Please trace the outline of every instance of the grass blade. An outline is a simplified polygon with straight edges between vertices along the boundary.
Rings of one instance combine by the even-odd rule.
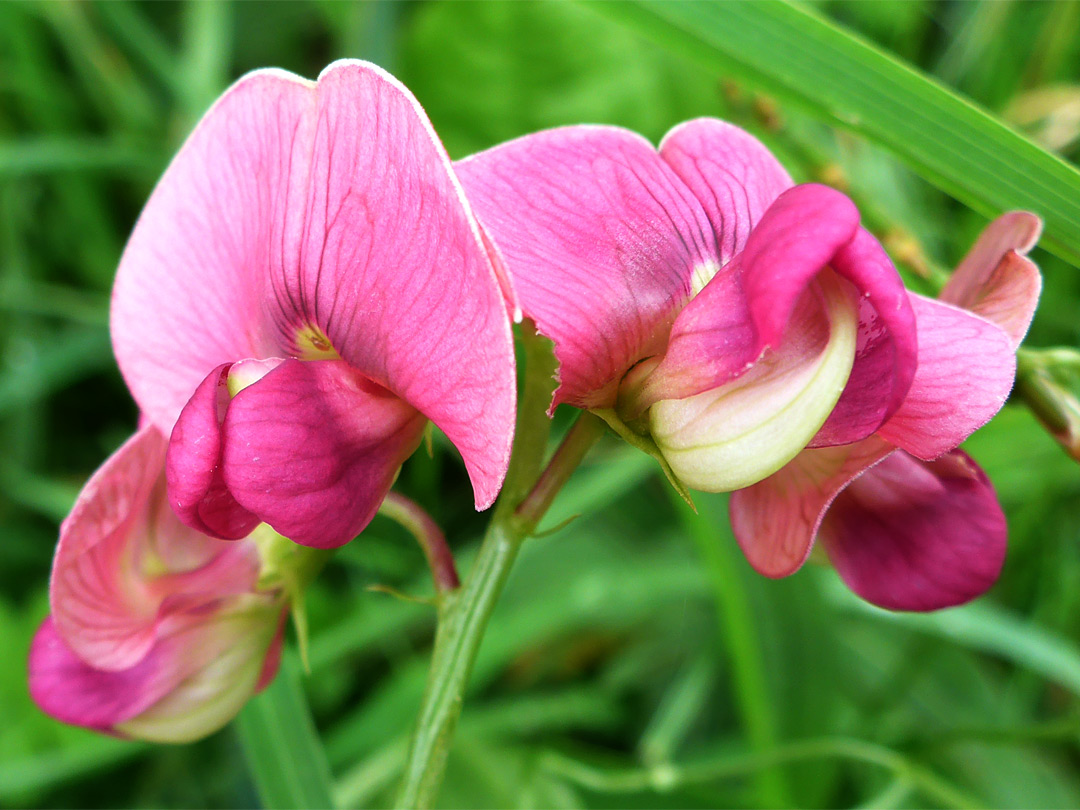
[[[236,721],[236,726],[251,773],[264,807],[270,810],[291,810],[295,808],[332,808],[332,779],[326,756],[312,720],[300,682],[299,667],[292,654],[283,657],[281,670],[272,684],[245,708]]]

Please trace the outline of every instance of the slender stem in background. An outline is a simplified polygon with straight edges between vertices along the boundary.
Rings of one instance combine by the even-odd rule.
[[[979,808],[982,804],[959,788],[893,750],[857,739],[825,737],[789,743],[765,752],[720,757],[684,765],[665,764],[643,769],[604,769],[574,760],[559,753],[549,752],[542,760],[541,767],[582,787],[605,793],[635,793],[645,790],[660,792],[752,774],[784,764],[823,759],[848,759],[878,766],[893,772],[900,780],[915,787],[934,804],[954,808]]]
[[[416,538],[424,553],[432,573],[436,594],[440,595],[456,589],[460,583],[453,556],[446,542],[445,536],[441,529],[422,507],[402,494],[390,491],[384,499],[378,510],[380,514],[394,521],[404,528]]]
[[[695,515],[674,495],[672,502],[687,532],[695,543],[706,568],[715,603],[722,641],[726,647],[732,668],[738,708],[754,755],[764,757],[778,747],[777,723],[766,688],[766,673],[748,595],[739,578],[736,545],[722,542],[703,515]],[[757,791],[763,803],[772,807],[792,807],[789,789],[783,772],[777,762],[753,770]]]
[[[514,447],[507,479],[477,557],[461,589],[444,594],[439,606],[439,621],[427,685],[407,758],[398,807],[432,807],[441,784],[454,729],[461,711],[468,679],[488,621],[524,539],[530,535],[557,493],[605,429],[602,420],[583,412],[544,471],[540,472],[551,424],[545,412],[551,396],[553,363],[550,344],[530,330],[523,337],[526,377],[518,415]]]

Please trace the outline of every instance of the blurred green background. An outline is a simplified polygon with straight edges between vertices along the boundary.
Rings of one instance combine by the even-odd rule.
[[[766,581],[750,571],[728,531],[723,497],[701,497],[696,518],[675,502],[649,460],[610,440],[599,446],[556,504],[546,524],[583,514],[556,534],[527,542],[481,650],[441,800],[451,807],[925,806],[943,801],[1005,807],[1080,807],[1080,473],[1021,405],[1011,405],[967,447],[991,474],[1010,519],[1010,551],[1001,582],[976,605],[928,617],[894,616],[863,607],[827,569],[811,566],[786,581]],[[914,287],[957,262],[986,221],[939,193],[880,151],[668,53],[588,8],[562,3],[49,3],[0,3],[0,641],[0,806],[214,807],[255,806],[259,800],[234,729],[186,747],[148,747],[62,726],[41,714],[27,697],[25,661],[30,638],[47,611],[47,577],[58,525],[84,480],[133,428],[137,414],[112,361],[107,332],[107,294],[126,236],[168,158],[217,94],[244,71],[274,64],[313,78],[333,58],[365,57],[395,72],[422,101],[453,158],[542,127],[579,122],[620,123],[656,140],[681,120],[704,114],[731,119],[765,139],[799,180],[822,179],[851,193]],[[310,595],[312,673],[303,683],[345,808],[389,804],[424,681],[433,627],[432,610],[368,588],[379,584],[422,595],[430,590],[420,552],[395,526],[380,520],[340,553]],[[1069,160],[1080,154],[1080,6],[1074,3],[877,2],[821,4],[821,11],[953,86]],[[485,519],[472,511],[468,485],[455,453],[439,445],[406,463],[399,488],[425,505],[447,530],[464,571]],[[1080,272],[1038,250],[1047,288],[1027,345],[1080,344]],[[810,739],[799,762],[761,768],[776,747]],[[922,792],[928,780],[944,783],[944,794]],[[685,773],[664,768],[670,762],[694,764]]]

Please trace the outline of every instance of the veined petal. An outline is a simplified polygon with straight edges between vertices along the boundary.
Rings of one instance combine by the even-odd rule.
[[[392,76],[367,62],[343,61],[329,66],[319,77],[309,185],[300,214],[289,220],[283,249],[270,271],[282,326],[288,324],[294,302],[307,323],[290,323],[298,329],[313,325],[321,329],[340,356],[366,376],[397,394],[437,424],[461,453],[473,486],[478,509],[493,503],[507,470],[515,421],[516,385],[514,354],[506,303],[481,233],[443,147],[416,98]]]
[[[733,493],[730,502],[730,517],[735,536],[751,565],[761,574],[775,578],[787,576],[798,570],[809,556],[820,525],[831,503],[852,480],[896,449],[874,435],[855,444],[804,450],[781,469],[758,483]]]
[[[226,485],[222,472],[223,433],[222,426],[230,401],[229,374],[234,364],[230,363],[215,368],[199,385],[180,415],[172,432],[166,462],[169,502],[179,519],[189,526],[214,537],[225,539],[237,539],[247,536],[262,521],[238,503]]]
[[[834,501],[819,531],[831,560],[848,586],[863,599],[892,610],[928,611],[961,604],[981,595],[998,579],[1006,551],[1006,521],[992,487],[982,470],[962,451],[953,451],[933,462],[922,462],[904,452],[894,453],[853,481]]]
[[[986,227],[951,276],[941,293],[940,299],[970,310],[983,296],[993,274],[1004,257],[1011,252],[1024,256],[1035,246],[1042,229],[1042,220],[1034,214],[1023,211],[1013,211],[999,216]]]
[[[982,318],[947,304],[911,294],[918,332],[918,366],[910,389],[901,407],[878,432],[882,437],[921,459],[933,459],[954,448],[985,423],[1001,408],[1011,389],[1015,374],[1015,353],[1009,337],[998,327]]]
[[[369,380],[343,361],[286,361],[235,396],[225,415],[222,472],[229,491],[239,504],[287,538],[304,545],[327,548],[347,543],[369,523],[391,486],[401,464],[418,446],[426,420],[411,405]]]
[[[855,354],[857,323],[857,301],[849,285],[830,273],[823,273],[800,299],[789,322],[783,343],[763,356],[749,371],[727,384],[686,399],[658,401],[649,410],[650,433],[677,477],[689,487],[706,491],[727,491],[749,486],[780,469],[800,452],[823,424],[844,388]]]
[[[792,184],[790,176],[770,152],[753,136],[736,126],[718,119],[700,118],[679,124],[665,135],[659,147],[660,155],[690,189],[703,206],[716,235],[717,245],[717,268],[723,267],[743,249],[751,231],[777,197]]]
[[[210,369],[238,358],[280,355],[264,308],[271,253],[278,244],[289,200],[303,193],[295,178],[306,177],[314,117],[314,84],[281,70],[260,70],[240,78],[208,111],[176,155],[148,201],[127,244],[117,272],[112,299],[111,332],[119,367],[139,406],[167,436],[185,404]]]
[[[194,606],[254,585],[258,572],[254,549],[213,540],[180,524],[166,504],[163,465],[166,441],[156,429],[146,425],[124,444],[90,479],[62,527],[51,578],[50,597],[56,630],[77,655],[99,669],[116,670],[132,666],[153,645],[157,626],[169,611],[179,609],[181,603]]]
[[[429,415],[461,451],[480,507],[492,503],[508,467],[516,394],[512,339],[502,291],[482,236],[443,150],[415,99],[394,78],[367,62],[341,61],[326,68],[317,84],[281,71],[258,71],[239,80],[207,113],[173,161],[147,205],[124,253],[114,289],[112,331],[118,361],[138,403],[164,432],[169,432],[192,392],[211,368],[242,357],[307,356],[313,346],[322,358],[340,356]]]
[[[996,219],[986,228],[950,278],[939,296],[941,300],[976,313],[1006,331],[1015,349],[1021,343],[1031,322],[1041,289],[1042,280],[1037,267],[1025,255],[1038,238],[1042,224],[1039,218],[1027,212],[1010,212]]]
[[[457,163],[458,174],[485,228],[502,253],[526,315],[535,320],[541,333],[554,340],[561,381],[552,405],[565,402],[581,407],[611,407],[618,382],[634,362],[662,351],[674,315],[689,297],[694,267],[715,261],[716,247],[712,229],[699,203],[647,141],[632,132],[612,127],[574,126],[537,133],[506,143]]]

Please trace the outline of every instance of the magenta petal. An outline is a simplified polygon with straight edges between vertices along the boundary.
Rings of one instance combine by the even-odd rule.
[[[670,343],[662,361],[647,379],[636,407],[642,410],[660,399],[681,399],[721,385],[748,368],[767,348],[780,346],[796,304],[816,275],[825,269],[836,254],[857,233],[859,216],[852,202],[842,194],[822,186],[808,185],[788,189],[773,203],[749,236],[745,250],[718,272],[678,316],[670,332]]]
[[[723,266],[742,250],[752,229],[777,197],[793,184],[790,177],[773,155],[753,136],[730,123],[710,118],[701,118],[682,123],[667,133],[660,145],[660,155],[690,189],[703,206],[716,234],[719,266]]]
[[[511,275],[525,314],[535,320],[540,331],[554,341],[561,383],[554,400],[584,407],[608,407],[614,403],[616,384],[636,361],[662,351],[673,316],[690,296],[693,268],[715,258],[716,246],[711,227],[699,203],[647,141],[632,132],[612,127],[574,126],[529,135],[458,162],[458,174],[486,230],[498,246]]]
[[[1002,330],[984,319],[949,305],[916,295],[911,295],[918,331],[918,365],[913,382],[902,406],[878,432],[882,437],[921,459],[935,458],[957,446],[992,417],[1001,408],[1011,389],[1015,374],[1015,354],[1010,340]]]
[[[418,446],[426,419],[407,403],[362,376],[343,361],[286,361],[233,398],[224,421],[223,477],[236,501],[284,536],[304,545],[326,548],[347,543],[369,523],[392,484],[400,465]]]
[[[273,288],[283,313],[296,303],[305,322],[287,325],[320,327],[340,356],[369,378],[397,394],[437,424],[462,454],[480,509],[492,504],[507,470],[515,419],[516,383],[513,344],[506,304],[482,235],[444,149],[417,100],[395,78],[370,64],[346,60],[329,66],[319,77],[316,122],[311,145],[311,176],[302,211],[296,210],[288,225],[285,251],[271,271]]]
[[[132,667],[118,671],[106,671],[93,668],[77,656],[58,634],[53,618],[47,618],[34,637],[29,656],[29,686],[31,697],[44,712],[63,722],[104,731],[140,713],[162,696],[164,690],[147,688],[159,662],[152,656],[144,657]]]
[[[212,536],[224,539],[239,539],[247,536],[260,522],[259,518],[239,505],[228,489],[222,474],[222,424],[230,399],[227,383],[232,364],[225,364],[214,369],[198,387],[183,410],[172,432],[166,463],[169,502],[177,516],[187,525]]]
[[[818,529],[831,503],[851,481],[892,452],[894,448],[876,437],[871,437],[856,444],[805,450],[780,470],[757,484],[732,493],[730,504],[730,516],[735,536],[748,560],[759,573],[775,578],[789,575],[799,569],[810,554]]]
[[[981,295],[984,288],[1001,260],[1011,251],[1024,256],[1035,246],[1042,229],[1042,222],[1036,215],[1023,211],[1013,211],[999,216],[984,229],[972,247],[959,264],[942,291],[940,299],[968,309]]]
[[[834,258],[832,266],[862,293],[858,342],[852,372],[842,395],[828,420],[809,446],[816,447],[844,444],[860,440],[872,434],[900,407],[913,381],[918,360],[915,315],[900,277],[880,244],[865,228],[860,228],[853,240],[842,248]]]
[[[962,451],[954,451],[933,462],[922,462],[903,452],[894,453],[853,482],[835,499],[820,531],[832,562],[848,586],[861,597],[881,607],[896,610],[928,611],[961,604],[981,595],[998,579],[1006,553],[1006,520],[989,480],[980,468]]]

